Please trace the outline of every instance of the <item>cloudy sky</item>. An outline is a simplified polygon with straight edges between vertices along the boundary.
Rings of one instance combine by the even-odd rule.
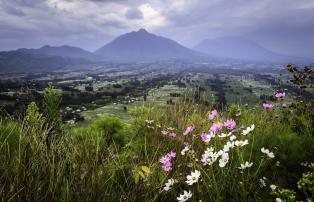
[[[130,31],[137,30],[142,27],[153,33],[174,39],[188,47],[194,47],[200,40],[208,38],[210,39],[227,36],[240,36],[255,41],[261,45],[274,51],[285,54],[314,58],[314,0],[308,0],[186,0],[153,0],[149,1],[131,0],[0,0],[0,50],[10,50],[22,47],[31,48],[37,48],[43,45],[74,45],[92,51],[102,46],[119,35]]]

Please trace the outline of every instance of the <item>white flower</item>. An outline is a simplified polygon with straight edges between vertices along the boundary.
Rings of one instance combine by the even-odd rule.
[[[211,134],[206,134],[205,138],[206,137],[207,138],[203,141],[206,143],[208,143],[211,139],[215,137],[215,132],[214,134],[211,130],[210,133]]]
[[[234,141],[236,138],[235,134],[234,136],[233,134],[230,138],[230,141]]]
[[[233,148],[235,144],[235,143],[233,140],[232,142],[228,141],[226,144],[225,146],[224,144],[223,150],[224,152],[228,152],[230,148]]]
[[[188,146],[184,146],[186,147],[181,151],[181,155],[185,155],[188,150],[189,152],[189,147]]]
[[[261,149],[261,152],[265,154],[270,158],[274,158],[275,156],[273,152],[269,152],[271,151],[269,149],[265,149],[263,146]]]
[[[283,202],[283,200],[282,199],[277,197],[275,200],[277,202]]]
[[[266,187],[266,184],[265,179],[267,178],[264,177],[259,179],[261,189],[262,187]]]
[[[191,185],[198,182],[199,179],[201,174],[200,171],[196,170],[195,171],[190,173],[192,174],[187,176],[187,181],[185,182],[189,185]]]
[[[239,164],[242,166],[238,167],[238,168],[242,170],[243,170],[252,166],[253,164],[253,162],[250,163],[246,161],[244,164]]]
[[[188,192],[184,190],[184,193],[178,196],[180,197],[177,197],[177,200],[180,202],[185,202],[186,201],[192,197],[192,195],[191,191]]]
[[[271,185],[270,186],[271,190],[274,191],[277,187],[277,186],[273,184]]]
[[[172,187],[175,182],[174,179],[170,178],[172,179],[168,179],[167,183],[165,183],[164,191],[169,191],[171,187],[171,185]]]
[[[228,162],[229,161],[229,157],[228,153],[224,153],[221,155],[221,159],[219,161],[219,166],[221,167],[225,167],[225,166]]]
[[[216,152],[214,154],[213,150],[214,151],[213,147],[209,147],[211,148],[207,148],[204,153],[205,154],[202,154],[201,160],[204,166],[205,165],[211,165],[217,160],[218,156]]]
[[[228,137],[232,135],[232,132],[227,133],[229,134],[221,133],[221,135],[217,135],[221,138]]]
[[[236,146],[242,147],[248,144],[248,140],[243,140],[245,141],[239,140],[241,141],[236,140],[235,143]]]
[[[242,131],[242,135],[246,136],[248,134],[255,129],[255,125],[253,124],[249,127],[248,127]]]

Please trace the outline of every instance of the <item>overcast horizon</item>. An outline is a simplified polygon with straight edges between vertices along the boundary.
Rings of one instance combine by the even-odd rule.
[[[185,46],[191,48],[204,39],[212,39],[222,37],[229,37],[239,36],[256,42],[262,46],[278,53],[295,56],[314,58],[314,2],[304,0],[296,1],[290,0],[266,1],[251,0],[236,0],[231,2],[224,0],[215,0],[204,2],[197,0],[193,1],[183,0],[174,1],[160,0],[145,1],[133,0],[127,1],[121,0],[11,0],[0,0],[0,51],[22,48],[38,48],[44,45],[56,46],[65,45],[77,46],[92,52],[122,34],[143,28],[152,33],[173,39]]]

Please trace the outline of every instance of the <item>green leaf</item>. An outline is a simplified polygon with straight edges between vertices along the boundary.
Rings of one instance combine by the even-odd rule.
[[[135,172],[133,176],[135,183],[136,184],[138,184],[139,180],[139,176],[140,177],[138,172]]]
[[[141,169],[146,173],[150,173],[151,172],[149,168],[150,167],[145,166],[141,166]]]
[[[142,178],[146,178],[145,177],[144,173],[140,170],[139,169],[138,173]]]

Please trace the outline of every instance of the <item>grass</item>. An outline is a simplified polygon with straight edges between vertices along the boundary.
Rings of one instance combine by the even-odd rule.
[[[313,129],[309,111],[298,111],[292,108],[281,108],[279,101],[274,109],[268,110],[237,105],[231,105],[220,112],[214,120],[208,120],[208,114],[212,111],[211,107],[195,103],[189,99],[192,95],[187,94],[176,101],[174,105],[165,105],[135,106],[129,109],[127,116],[117,104],[115,111],[111,106],[98,112],[113,114],[119,114],[130,121],[110,116],[96,117],[86,114],[92,118],[88,125],[76,127],[67,126],[50,117],[55,111],[50,112],[45,109],[40,110],[33,104],[29,106],[25,118],[18,120],[0,119],[0,196],[3,201],[44,201],[48,200],[59,201],[174,201],[184,190],[192,192],[191,201],[271,201],[278,197],[287,201],[300,200],[311,197],[308,191],[304,194],[297,186],[297,182],[307,170],[302,164],[313,161],[314,146]],[[211,165],[203,165],[201,160],[205,150],[212,146],[216,152],[224,148],[227,143],[232,141],[229,137],[219,138],[218,134],[229,132],[225,126],[213,139],[207,143],[201,141],[198,134],[207,133],[214,122],[224,122],[228,119],[235,119],[238,131],[233,132],[237,140],[248,140],[249,144],[242,147],[234,146],[227,151],[229,158],[225,166],[220,165],[221,156]],[[171,151],[176,152],[176,157],[172,159],[171,172],[165,172],[159,159]],[[195,170],[201,171],[200,179],[190,186],[185,182],[188,175]],[[165,183],[171,178],[177,180],[169,191],[164,191]],[[255,129],[246,136],[241,135],[242,130],[254,123]],[[276,157],[271,159],[261,152],[262,147],[268,148]],[[161,134],[162,129],[177,133],[175,138]],[[242,170],[237,168],[247,161],[253,163],[252,167]],[[182,135],[189,125],[196,128],[186,136]],[[180,152],[186,147],[188,142],[188,150],[184,156]],[[261,186],[260,181],[265,178],[266,187]],[[274,191],[270,189],[271,184],[278,186]],[[45,106],[51,111],[56,106]],[[161,91],[161,96],[167,94],[167,90]],[[242,114],[238,117],[234,116],[239,110]],[[293,117],[302,117],[296,121]],[[47,105],[55,105],[57,101]],[[295,128],[295,124],[298,126],[303,128]]]

